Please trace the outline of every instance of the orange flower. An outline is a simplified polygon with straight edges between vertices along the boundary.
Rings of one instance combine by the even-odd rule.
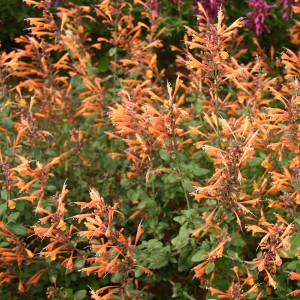
[[[300,274],[293,272],[289,272],[290,279],[293,280],[300,280]]]

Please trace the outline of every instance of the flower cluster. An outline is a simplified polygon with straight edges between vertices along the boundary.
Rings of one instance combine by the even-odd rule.
[[[267,17],[271,15],[270,9],[274,8],[276,6],[274,5],[268,5],[266,1],[267,0],[249,0],[248,4],[253,10],[246,14],[249,19],[247,22],[247,26],[248,26],[250,30],[252,30],[258,35],[262,34],[265,30],[269,33],[269,29],[265,22]]]

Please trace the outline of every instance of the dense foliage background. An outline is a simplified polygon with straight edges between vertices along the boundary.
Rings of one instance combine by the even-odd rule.
[[[264,0],[236,1],[153,1],[111,1],[16,0],[5,2],[0,8],[1,31],[0,84],[0,164],[1,168],[0,239],[0,299],[229,299],[295,299],[300,293],[300,237],[299,233],[300,175],[300,87],[299,24],[300,2],[291,0],[281,0],[268,3]]]

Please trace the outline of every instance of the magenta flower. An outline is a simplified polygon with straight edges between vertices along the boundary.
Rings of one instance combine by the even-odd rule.
[[[159,11],[159,7],[161,4],[162,3],[156,0],[147,0],[146,3],[146,7],[152,11],[154,12],[154,16],[156,17],[159,15],[160,9]]]
[[[55,8],[59,6],[59,0],[50,0],[50,5],[51,7],[55,7]]]
[[[184,4],[185,3],[180,0],[168,0],[169,2],[175,6],[179,6]]]
[[[249,29],[253,31],[258,35],[262,34],[265,29],[267,32],[271,32],[265,23],[266,17],[270,16],[271,14],[270,9],[275,7],[275,5],[268,5],[265,0],[249,0],[248,3],[250,7],[253,7],[253,10],[251,12],[247,13],[248,20],[246,23]]]
[[[278,3],[278,7],[281,7],[283,12],[282,18],[285,20],[292,18],[293,14],[293,6],[297,6],[298,7],[300,6],[300,2],[297,0],[279,0]]]
[[[197,14],[201,14],[202,13],[198,11],[198,3],[200,2],[202,5],[208,17],[209,22],[212,22],[213,17],[217,16],[220,7],[224,1],[225,0],[194,0],[194,4],[196,8],[196,12]]]

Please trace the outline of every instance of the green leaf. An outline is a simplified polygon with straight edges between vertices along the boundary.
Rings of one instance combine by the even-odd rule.
[[[189,243],[190,236],[192,229],[188,228],[187,227],[188,224],[186,223],[180,228],[179,233],[176,237],[171,240],[172,245],[174,245],[177,251],[178,249],[179,251]]]
[[[46,185],[46,190],[52,192],[56,191],[57,189],[55,186],[51,185],[47,186]]]
[[[178,217],[174,217],[173,220],[177,222],[182,225],[184,225],[182,224],[186,221],[186,217],[184,216],[176,216]]]
[[[257,166],[261,165],[261,164],[264,159],[260,157],[256,157],[258,158],[254,158],[247,160],[247,162],[248,166]]]
[[[162,149],[159,151],[159,153],[160,157],[164,160],[168,162],[170,161],[170,156],[168,152]]]
[[[73,294],[73,289],[71,288],[64,288],[63,293],[64,298],[68,298],[72,296]]]
[[[13,212],[15,213],[11,213],[8,217],[8,222],[10,223],[14,222],[19,218],[20,214],[20,212]]]
[[[193,250],[192,246],[190,245],[188,245],[180,249],[180,255],[178,259],[178,271],[181,272],[190,269],[193,265],[193,263],[190,258],[191,258],[191,254]]]
[[[246,243],[243,238],[242,238],[240,234],[232,233],[231,237],[232,239],[232,245],[243,248],[246,244]]]
[[[59,154],[55,151],[51,150],[47,150],[45,153],[47,156],[52,157],[57,157],[58,155]]]
[[[7,200],[8,198],[8,192],[6,190],[2,190],[1,193],[1,197],[3,200]]]
[[[117,52],[117,48],[113,48],[109,49],[109,52],[108,53],[110,57],[114,56]]]
[[[196,176],[203,176],[208,174],[209,172],[210,174],[210,170],[203,168],[195,168],[193,171]]]
[[[144,270],[140,268],[137,268],[135,272],[135,278],[137,278],[141,276],[144,272]]]
[[[188,192],[189,192],[189,193],[194,191],[195,190],[190,180],[186,178],[184,180],[183,178],[182,184],[184,189]]]
[[[83,300],[85,299],[87,295],[87,291],[85,290],[80,290],[78,291],[73,295],[72,299],[75,300]]]
[[[298,191],[300,188],[300,184],[292,183],[293,188],[297,189]]]
[[[196,113],[200,114],[202,110],[202,103],[199,101],[197,101],[194,105]]]
[[[214,269],[215,267],[215,263],[213,262],[209,264],[206,268],[205,272],[206,274],[210,274]]]
[[[71,85],[75,88],[79,87],[82,83],[82,80],[80,76],[78,75],[74,75],[76,76],[72,76],[71,79]]]
[[[30,203],[26,201],[16,201],[16,210],[19,211],[23,212],[26,206],[26,204]]]
[[[93,67],[89,66],[85,68],[85,71],[89,73],[97,75],[99,73],[99,69],[95,67]]]
[[[124,277],[124,273],[120,271],[115,272],[113,275],[112,273],[111,280],[114,283],[118,283],[122,282],[122,281]]]
[[[170,183],[174,183],[179,181],[180,179],[180,178],[177,174],[171,173],[166,176],[166,181]]]
[[[191,261],[196,262],[202,261],[206,259],[205,258],[204,256],[207,255],[208,251],[204,249],[201,249],[198,251],[192,256]]]
[[[7,203],[4,203],[0,205],[0,216],[2,216],[6,213],[7,209]]]
[[[13,128],[13,122],[11,118],[9,117],[4,117],[2,120],[2,124],[5,129],[10,130]]]
[[[109,66],[109,58],[108,56],[104,56],[104,55],[99,59],[98,64],[98,66],[99,72],[103,73],[107,71]]]
[[[226,252],[227,254],[230,258],[234,258],[238,257],[238,256],[237,252],[236,252],[232,250],[228,249]]]
[[[13,224],[15,225],[6,226],[15,234],[21,236],[27,236],[28,234],[26,227],[20,224]]]
[[[188,218],[194,217],[198,216],[199,213],[197,209],[191,208],[189,209],[188,209],[184,211],[184,215]]]
[[[85,264],[85,259],[76,259],[74,262],[74,266],[79,269],[81,269]]]

